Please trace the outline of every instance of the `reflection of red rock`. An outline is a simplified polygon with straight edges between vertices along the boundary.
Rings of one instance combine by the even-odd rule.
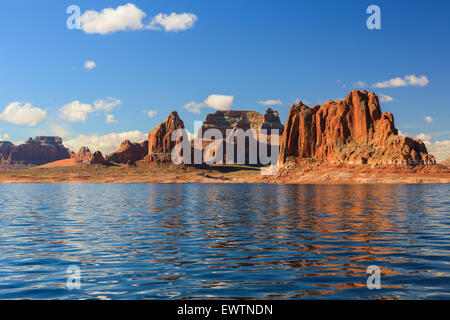
[[[153,161],[157,160],[166,161],[170,161],[170,154],[173,148],[176,144],[176,141],[172,141],[171,138],[173,132],[178,129],[184,129],[184,124],[175,110],[169,114],[166,120],[161,123],[151,131],[148,135],[148,153],[149,155],[148,160]]]
[[[105,160],[101,152],[97,150],[93,155],[90,151],[88,147],[81,147],[79,151],[75,154],[72,155],[72,157],[75,161],[80,162],[86,164],[104,164]]]
[[[59,160],[66,159],[71,157],[71,151],[62,145],[62,139],[58,137],[35,137],[34,139],[30,138],[25,143],[18,146],[10,147],[8,156],[7,157],[3,154],[5,161],[10,164],[18,163],[39,165]]]
[[[311,158],[336,163],[350,163],[361,164],[365,163],[376,164],[393,164],[397,165],[416,164],[435,164],[434,156],[428,155],[425,145],[419,140],[398,136],[398,132],[394,125],[393,115],[388,113],[381,113],[378,97],[372,92],[354,90],[342,101],[328,101],[321,106],[317,105],[310,108],[300,103],[291,107],[280,146],[280,163],[285,163],[288,157]]]
[[[128,161],[135,162],[141,160],[147,155],[147,150],[143,146],[143,144],[137,143],[133,143],[128,140],[124,140],[126,141],[122,142],[118,150],[111,154],[106,157],[106,162],[127,163]]]

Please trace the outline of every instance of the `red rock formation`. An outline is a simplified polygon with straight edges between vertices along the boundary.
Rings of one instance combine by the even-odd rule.
[[[157,154],[170,154],[172,150],[176,143],[176,141],[172,141],[171,138],[173,132],[178,129],[184,129],[184,124],[175,110],[169,114],[169,115],[165,121],[160,124],[148,134],[148,154],[153,157]]]
[[[288,157],[311,158],[336,163],[413,165],[420,164],[435,164],[434,157],[428,154],[425,146],[422,141],[399,136],[394,124],[393,114],[387,113],[381,113],[378,97],[372,92],[354,90],[342,101],[328,101],[321,106],[317,105],[310,108],[300,102],[291,107],[280,147],[280,163],[286,162]]]
[[[16,147],[11,148],[8,157],[4,157],[6,163],[11,164],[19,163],[22,164],[27,164],[40,165],[54,161],[66,159],[71,157],[71,151],[62,145],[62,139],[58,137],[35,137],[34,139],[30,138],[23,144]]]
[[[75,161],[80,162],[86,164],[103,164],[106,162],[101,152],[97,150],[93,155],[90,151],[88,147],[81,147],[79,151],[77,153],[72,155],[72,157]]]
[[[107,162],[100,151],[96,151],[92,156],[92,158],[90,160],[90,164],[104,164]]]
[[[78,152],[72,155],[72,157],[75,161],[85,163],[89,163],[92,157],[92,153],[90,151],[88,147],[83,146],[83,147],[80,148]]]
[[[111,154],[106,157],[106,162],[127,163],[128,161],[135,162],[141,160],[147,155],[147,149],[144,148],[142,144],[138,143],[133,143],[128,140],[124,140],[126,141],[122,142],[118,150]]]

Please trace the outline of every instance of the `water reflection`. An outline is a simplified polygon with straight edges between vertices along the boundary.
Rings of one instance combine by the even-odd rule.
[[[0,236],[0,298],[130,299],[249,298],[448,298],[450,285],[448,257],[450,240],[448,185],[327,186],[309,185],[231,185],[85,184],[0,185],[4,201],[0,206],[2,229]],[[65,287],[66,278],[65,269],[72,264],[78,264],[82,271],[82,290],[69,291]],[[382,289],[374,291],[366,289],[366,269],[370,264],[382,267]]]

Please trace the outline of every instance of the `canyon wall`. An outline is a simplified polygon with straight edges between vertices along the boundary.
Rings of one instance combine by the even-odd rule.
[[[343,101],[328,101],[321,105],[316,105],[312,107],[307,107],[301,102],[291,106],[284,133],[281,141],[279,161],[281,165],[290,159],[303,158],[310,158],[335,163],[397,165],[436,164],[433,156],[428,154],[423,141],[397,135],[399,131],[395,128],[393,115],[381,111],[378,97],[372,92],[353,90]]]

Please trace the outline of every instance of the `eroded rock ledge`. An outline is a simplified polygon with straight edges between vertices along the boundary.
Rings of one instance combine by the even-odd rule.
[[[353,90],[343,101],[328,101],[322,105],[316,105],[312,107],[308,107],[301,102],[291,106],[281,143],[279,160],[281,164],[303,158],[308,158],[326,161],[330,163],[367,164],[384,165],[406,165],[435,164],[436,162],[433,156],[428,154],[426,147],[422,141],[398,135],[398,131],[394,124],[394,118],[392,114],[381,111],[378,97],[372,92]]]

